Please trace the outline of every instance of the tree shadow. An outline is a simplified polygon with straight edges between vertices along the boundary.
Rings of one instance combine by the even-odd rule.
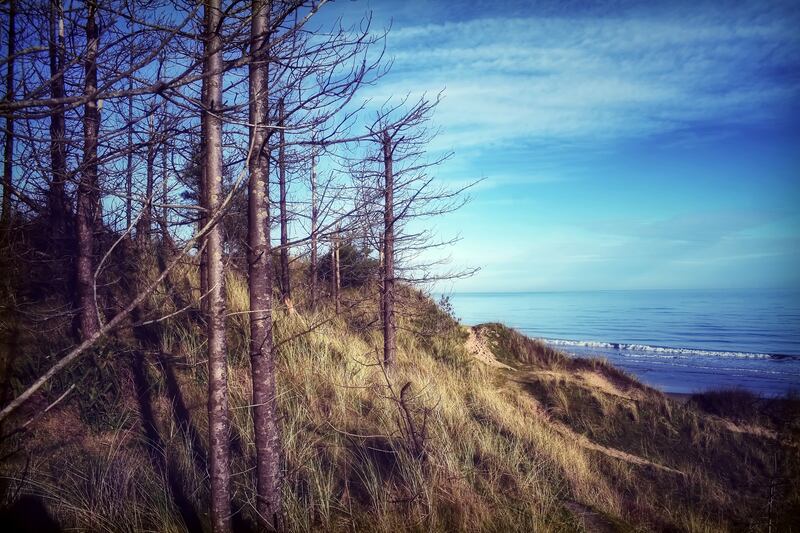
[[[141,415],[144,434],[150,444],[149,453],[154,467],[168,479],[175,502],[189,531],[202,531],[202,523],[197,510],[185,495],[184,489],[186,485],[176,468],[169,468],[164,450],[166,445],[158,432],[150,395],[153,384],[147,372],[144,352],[133,353],[133,373]],[[190,408],[182,391],[175,362],[180,359],[158,350],[161,332],[158,323],[133,327],[133,333],[140,346],[152,348],[158,353],[156,360],[163,382],[165,395],[170,402],[173,419],[183,432],[195,469],[202,473],[207,473],[207,453],[205,440],[193,422]],[[235,512],[231,518],[233,531],[237,533],[253,532],[261,530],[248,512],[242,512],[241,502],[232,501],[234,509],[239,508],[240,512]],[[242,436],[232,428],[230,442],[232,455],[245,453],[245,447]],[[140,323],[142,319],[142,309],[137,309],[130,315],[134,324]],[[195,311],[189,311],[189,320],[199,320],[201,316]],[[175,305],[182,309],[186,302],[181,298],[176,298]],[[159,263],[165,262],[162,254],[158,254]],[[180,295],[181,291],[173,290],[167,292]],[[170,279],[169,286],[175,288]]]
[[[135,351],[132,355],[131,367],[143,431],[147,444],[148,455],[152,465],[167,480],[174,503],[189,531],[203,531],[202,522],[199,514],[194,504],[185,493],[185,485],[183,477],[177,468],[171,468],[167,460],[166,445],[159,432],[151,398],[151,392],[153,386],[148,375],[145,360],[145,353]],[[142,344],[146,345],[150,332],[141,327],[135,327],[134,334]],[[133,320],[138,323],[140,313],[134,313]],[[193,453],[197,454],[193,445]]]
[[[60,533],[62,530],[58,523],[51,517],[41,498],[31,495],[24,495],[14,501],[10,506],[0,509],[0,523],[4,531],[11,531],[21,533]]]
[[[207,467],[205,446],[203,438],[196,428],[192,421],[190,412],[183,395],[172,363],[166,354],[159,353],[158,360],[164,381],[167,395],[172,405],[174,420],[185,433],[195,466],[201,471],[205,471]]]
[[[164,380],[167,395],[171,402],[173,409],[173,415],[177,424],[183,429],[196,468],[201,472],[205,472],[207,468],[205,444],[202,437],[192,422],[190,411],[184,399],[171,357],[161,352],[158,357],[159,364]],[[232,530],[237,533],[246,533],[259,531],[260,529],[247,513],[237,512],[232,517]],[[237,432],[231,431],[231,448],[232,454],[243,453],[244,447],[241,437]],[[233,502],[236,508],[237,503]]]

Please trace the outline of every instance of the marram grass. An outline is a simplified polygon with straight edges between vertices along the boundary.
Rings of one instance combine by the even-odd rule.
[[[602,362],[575,362],[496,324],[483,331],[493,352],[515,370],[492,369],[472,359],[465,347],[463,330],[430,302],[409,291],[401,307],[398,367],[387,376],[378,363],[382,337],[374,329],[353,326],[370,323],[377,311],[368,299],[348,307],[344,316],[332,318],[326,302],[316,312],[275,312],[280,422],[284,454],[284,498],[287,529],[294,531],[493,531],[659,530],[714,531],[785,524],[798,495],[790,492],[762,503],[759,487],[788,456],[796,461],[797,445],[731,431],[720,418],[704,414],[690,405],[676,404]],[[2,471],[7,509],[29,496],[61,527],[97,531],[179,531],[208,526],[208,482],[206,473],[205,344],[201,317],[188,311],[157,323],[157,343],[118,339],[127,351],[116,365],[124,390],[116,409],[124,416],[115,427],[92,429],[82,423],[75,402],[65,401],[21,435],[5,440]],[[241,275],[227,275],[230,408],[235,524],[244,530],[253,526],[254,470],[247,332],[248,289]],[[198,274],[190,265],[173,277],[174,286],[192,286]],[[153,310],[176,311],[174,299],[158,294],[149,301]],[[724,469],[738,469],[735,483],[746,484],[747,508]],[[401,408],[398,395],[405,383],[411,383],[404,399],[408,415]],[[350,303],[366,295],[355,291],[344,293]]]

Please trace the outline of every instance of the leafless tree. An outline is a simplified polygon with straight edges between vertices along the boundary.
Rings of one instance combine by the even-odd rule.
[[[64,113],[62,104],[54,104],[50,118],[50,152],[52,171],[49,198],[49,213],[52,226],[57,237],[62,238],[66,235],[69,212],[65,189],[67,177],[67,162]],[[62,72],[65,66],[65,53],[63,11],[61,0],[50,0],[48,23],[49,33],[48,51],[49,55],[50,93],[52,99],[57,100],[64,97],[64,76]]]
[[[370,33],[368,20],[349,29],[337,23],[321,32],[310,26],[325,2],[253,0],[249,2],[133,0],[89,0],[63,9],[60,0],[47,0],[46,5],[31,1],[22,16],[38,22],[15,44],[26,51],[15,55],[12,42],[6,63],[11,81],[0,110],[7,123],[3,214],[31,221],[49,220],[68,241],[59,253],[72,268],[76,284],[67,291],[80,324],[81,342],[0,411],[1,421],[103,337],[131,324],[125,317],[142,305],[182,260],[200,267],[200,304],[207,328],[210,504],[213,530],[231,529],[231,455],[228,420],[225,285],[226,268],[248,271],[250,310],[249,351],[253,384],[252,410],[256,453],[256,510],[264,528],[282,528],[280,427],[276,407],[275,353],[272,314],[282,303],[273,297],[279,286],[284,305],[291,307],[291,297],[305,298],[316,316],[347,313],[349,293],[342,289],[340,252],[354,233],[368,235],[384,257],[382,278],[387,367],[394,361],[395,292],[420,266],[406,267],[408,256],[421,249],[421,236],[407,232],[404,223],[450,198],[432,191],[416,156],[422,152],[424,119],[434,104],[425,102],[404,113],[399,107],[384,112],[364,131],[364,103],[355,100],[359,89],[382,75],[382,50],[369,51],[384,35]],[[113,255],[138,275],[136,258],[157,250],[156,222],[169,252],[157,275],[144,279],[128,292],[128,303],[115,304],[112,288],[121,278],[107,267]],[[270,241],[270,178],[277,182],[280,232],[279,251]],[[330,243],[331,285],[320,284],[320,249]],[[308,268],[308,286],[300,276],[291,277],[292,264]],[[14,69],[31,73],[25,83],[13,84]],[[333,306],[318,305],[329,287]],[[243,179],[248,179],[247,196],[241,194]]]
[[[278,102],[279,109],[278,113],[279,141],[279,189],[280,229],[280,241],[281,245],[280,252],[281,290],[284,301],[287,306],[291,305],[291,277],[289,267],[288,229],[287,194],[286,150],[285,127],[285,102],[282,97]]]
[[[269,152],[267,130],[269,123],[269,74],[270,2],[266,0],[253,0],[252,7],[250,39],[249,92],[249,120],[250,142],[248,204],[248,249],[250,317],[250,353],[253,389],[253,416],[256,452],[256,477],[257,483],[256,510],[263,525],[279,530],[281,511],[280,460],[280,438],[277,417],[275,366],[272,333],[272,308],[273,274],[269,229],[270,225],[268,188],[269,176]]]
[[[331,239],[331,256],[332,270],[331,275],[332,289],[331,293],[333,298],[335,311],[337,315],[341,313],[341,304],[340,291],[341,287],[340,266],[340,239],[341,232],[339,223]]]
[[[318,275],[318,252],[317,248],[318,240],[318,206],[316,158],[312,147],[310,182],[311,197],[310,200],[310,212],[311,210],[310,222],[311,226],[310,231],[310,266],[309,270],[310,282],[310,308],[315,310],[318,299],[318,287],[317,283]]]
[[[425,150],[436,132],[428,126],[433,111],[440,100],[438,96],[434,99],[423,97],[409,106],[407,98],[395,105],[385,104],[368,127],[369,138],[378,148],[356,161],[350,171],[360,182],[362,198],[380,198],[380,201],[366,201],[359,210],[361,223],[371,234],[380,258],[380,312],[383,335],[383,362],[386,369],[396,365],[396,351],[398,282],[412,284],[471,275],[474,271],[441,271],[442,259],[421,258],[422,254],[452,243],[456,238],[436,241],[429,230],[409,230],[409,221],[442,215],[457,209],[468,199],[465,193],[474,183],[454,188],[438,186],[427,172],[451,156],[448,152],[429,159]]]
[[[0,236],[5,237],[10,222],[11,212],[11,198],[13,183],[12,173],[13,169],[14,145],[14,121],[12,117],[7,117],[5,127],[4,162],[2,208],[0,216]],[[8,56],[6,82],[6,93],[5,97],[7,101],[13,101],[15,90],[14,74],[15,66],[16,20],[16,0],[10,0],[8,19]]]
[[[389,369],[396,363],[396,322],[394,310],[395,297],[394,246],[395,217],[394,212],[394,191],[393,156],[394,148],[389,130],[384,128],[381,140],[384,162],[384,202],[383,253],[382,307],[382,322],[384,342],[384,366]]]
[[[76,273],[77,281],[77,305],[79,312],[81,338],[85,340],[92,337],[99,329],[99,317],[95,299],[93,259],[95,241],[94,236],[99,207],[98,202],[98,171],[97,148],[100,118],[99,101],[93,97],[97,88],[97,53],[99,45],[99,33],[96,21],[97,5],[93,0],[87,3],[86,40],[86,51],[84,61],[85,80],[84,93],[88,96],[84,108],[84,140],[82,169],[78,190],[76,225],[77,249],[78,253]]]
[[[211,511],[212,529],[217,533],[223,533],[231,530],[229,415],[228,410],[227,370],[227,356],[225,342],[225,280],[222,236],[219,226],[215,225],[208,233],[206,240],[208,299],[208,382],[209,450],[209,474],[211,482]],[[222,121],[219,114],[223,109],[222,93],[223,71],[222,42],[220,33],[222,14],[220,0],[205,0],[204,7],[205,32],[204,39],[204,61],[203,65],[205,88],[203,92],[203,101],[206,135],[203,158],[204,166],[205,207],[208,213],[214,213],[219,210],[222,190]]]

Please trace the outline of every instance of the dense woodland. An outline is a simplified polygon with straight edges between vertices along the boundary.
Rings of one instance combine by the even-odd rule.
[[[396,284],[430,278],[430,265],[413,260],[432,243],[427,232],[407,230],[407,221],[448,211],[458,206],[461,192],[435,188],[426,170],[435,163],[423,154],[430,134],[426,126],[437,100],[365,103],[361,88],[379,82],[388,65],[383,59],[385,32],[372,30],[368,15],[363,20],[318,22],[326,1],[176,2],[131,0],[71,3],[54,1],[13,1],[3,5],[6,88],[0,111],[5,120],[2,220],[4,267],[25,265],[19,275],[40,277],[36,284],[5,286],[9,314],[57,293],[72,297],[51,313],[73,315],[74,348],[51,364],[39,378],[19,392],[3,383],[4,420],[55,376],[123,326],[162,320],[143,305],[154,291],[178,291],[165,286],[171,271],[190,262],[199,266],[197,291],[207,335],[209,443],[208,456],[213,530],[230,531],[231,504],[225,284],[228,269],[246,273],[249,304],[249,352],[252,375],[252,413],[256,448],[257,512],[266,527],[281,527],[280,447],[273,340],[273,310],[279,305],[293,312],[298,304],[313,311],[323,297],[334,302],[333,313],[342,313],[341,283],[374,286],[374,293],[363,293],[380,307],[380,321],[364,326],[381,329],[384,341],[379,361],[389,373],[396,362]],[[149,257],[158,257],[157,274],[137,272]],[[9,376],[13,354],[4,353],[3,376]],[[174,312],[189,312],[192,302]],[[40,308],[35,319],[47,322]]]

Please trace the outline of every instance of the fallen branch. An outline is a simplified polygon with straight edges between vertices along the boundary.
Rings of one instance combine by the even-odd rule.
[[[39,418],[48,412],[59,403],[75,388],[75,384],[72,384],[65,392],[49,405],[40,413],[34,416],[22,425],[22,429],[28,426],[34,422]]]
[[[26,401],[56,374],[83,354],[105,336],[121,325],[125,318],[145,300],[166,278],[169,274],[182,260],[200,239],[204,237],[222,218],[232,204],[232,198],[239,192],[247,172],[242,170],[230,192],[225,198],[218,211],[209,219],[208,223],[195,234],[184,246],[181,251],[165,268],[155,280],[151,283],[122,310],[100,329],[57,362],[43,375],[0,411],[0,422],[6,418]],[[248,151],[248,160],[252,156],[253,148],[252,141]]]

